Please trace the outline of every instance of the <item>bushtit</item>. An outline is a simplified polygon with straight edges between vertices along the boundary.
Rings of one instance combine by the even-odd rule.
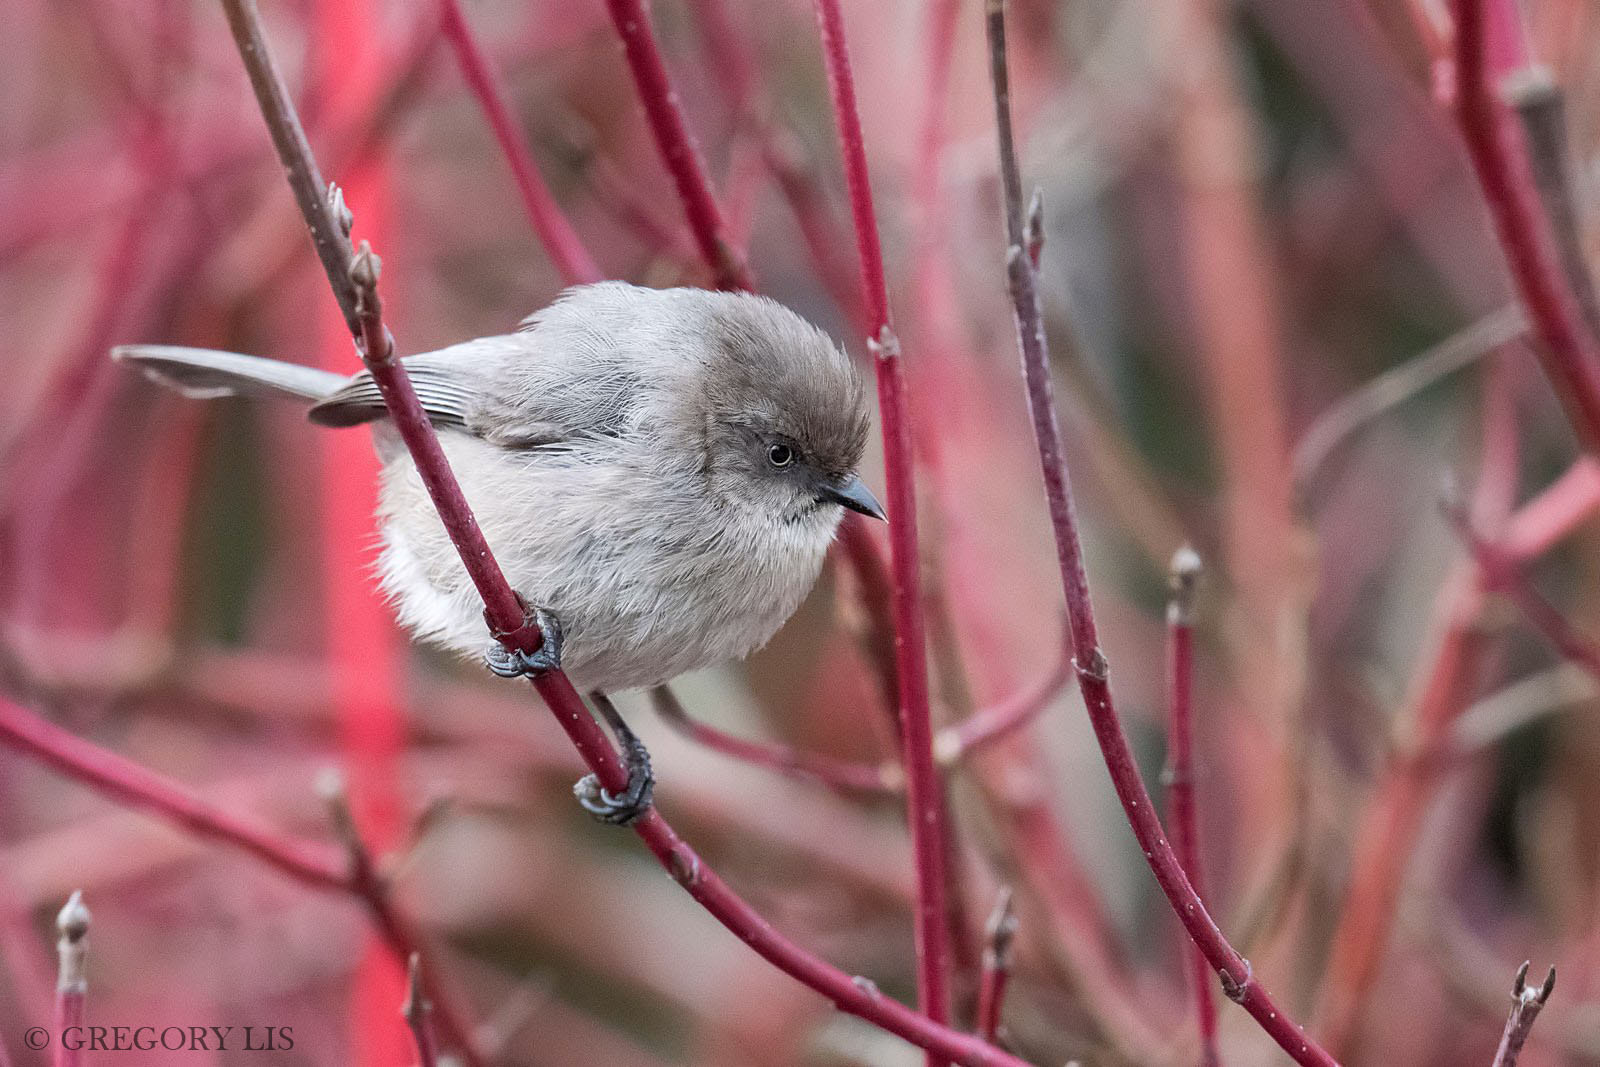
[[[576,686],[603,692],[655,685],[688,671],[745,655],[766,643],[812,587],[844,507],[883,519],[881,507],[855,474],[869,430],[868,408],[861,381],[848,359],[826,335],[786,308],[761,296],[682,288],[658,290],[608,282],[571,288],[512,332],[405,358],[404,363],[477,519],[511,583],[539,613],[550,646]],[[382,582],[403,624],[419,638],[469,655],[491,647],[490,666],[507,675],[556,665],[550,658],[519,664],[487,639],[481,604],[395,431],[380,420],[374,435],[382,464],[380,500]],[[312,423],[349,426],[383,419],[385,408],[368,372],[346,377],[305,366],[209,350],[136,345],[112,353],[193,396],[272,395],[307,402]]]

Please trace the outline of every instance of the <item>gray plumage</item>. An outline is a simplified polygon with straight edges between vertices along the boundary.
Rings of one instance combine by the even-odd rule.
[[[568,290],[513,334],[484,338],[404,359],[408,372],[493,550],[514,587],[561,620],[565,638],[563,665],[580,688],[610,690],[654,685],[687,671],[745,655],[764,644],[797,607],[814,582],[845,506],[882,516],[854,474],[870,427],[865,391],[853,366],[827,336],[781,305],[759,296],[688,289],[651,290],[609,281]],[[383,465],[380,490],[381,578],[402,623],[421,638],[469,654],[489,644],[480,603],[393,428],[380,421],[374,433]],[[113,355],[192,395],[273,395],[310,403],[310,420],[335,427],[380,420],[385,412],[369,374],[350,377],[254,357],[164,346],[126,346]]]

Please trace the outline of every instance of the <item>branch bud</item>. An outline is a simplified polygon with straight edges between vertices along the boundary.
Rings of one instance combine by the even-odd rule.
[[[347,203],[342,188],[336,183],[330,182],[328,188],[328,201],[336,222],[343,236],[348,240],[352,233],[354,221],[353,214]]]
[[[1189,545],[1184,545],[1173,555],[1169,568],[1169,585],[1168,618],[1172,625],[1189,625],[1192,621],[1198,584],[1203,571],[1203,562],[1197,552]]]
[[[84,903],[81,890],[75,890],[58,914],[56,922],[60,938],[58,942],[59,963],[58,978],[58,990],[65,992],[85,990],[86,986],[87,935],[92,919],[91,913]]]

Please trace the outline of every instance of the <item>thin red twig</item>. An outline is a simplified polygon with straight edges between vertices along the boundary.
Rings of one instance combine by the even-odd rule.
[[[738,760],[845,792],[873,796],[899,796],[905,791],[905,777],[897,762],[863,763],[805,751],[786,744],[742,739],[691,717],[668,686],[652,690],[652,703],[664,721],[689,739]],[[957,724],[943,728],[935,733],[933,746],[937,765],[947,772],[959,766],[972,755],[1014,733],[1035,719],[1071,678],[1070,657],[1063,657],[1057,668],[1041,682],[975,713]]]
[[[1509,1013],[1492,1067],[1514,1067],[1535,1021],[1555,987],[1555,967],[1551,967],[1544,982],[1539,987],[1528,987],[1525,981],[1530,964],[1524,961],[1515,977],[1512,992],[1513,1005]]]
[[[1003,0],[988,0],[986,8],[1008,246],[1007,272],[1030,412],[1035,431],[1069,616],[1075,668],[1090,721],[1116,791],[1143,854],[1177,916],[1219,977],[1228,996],[1245,1008],[1298,1064],[1331,1067],[1337,1062],[1286,1015],[1255,976],[1248,961],[1227,941],[1190,883],[1161,826],[1115,710],[1090,598],[1068,475],[1055,414],[1047,346],[1034,269],[1028,250],[1029,240],[1011,124]]]
[[[720,84],[733,117],[735,135],[757,142],[759,155],[784,196],[804,240],[819,279],[852,323],[864,323],[854,271],[846,253],[846,234],[834,212],[798,137],[771,117],[775,109],[759,81],[759,61],[748,35],[738,32],[724,0],[696,0],[690,6],[698,22],[707,64]]]
[[[898,738],[900,731],[898,712],[900,697],[895,661],[894,596],[890,569],[879,545],[862,516],[850,515],[839,526],[837,546],[849,564],[857,589],[857,597],[864,615],[860,638],[881,689],[892,736]]]
[[[384,327],[376,294],[377,262],[370,252],[354,257],[347,243],[318,243],[325,269],[388,410],[485,604],[488,629],[509,649],[532,653],[540,647],[538,629],[524,620],[524,609],[499,569],[472,516]],[[762,957],[831,1000],[839,1009],[863,1018],[947,1060],[975,1067],[1024,1067],[1023,1062],[975,1038],[943,1026],[882,995],[869,983],[858,981],[789,941],[730,889],[675,832],[658,811],[653,808],[631,826],[659,862],[695,900]],[[243,60],[302,213],[314,235],[339,232],[310,149],[266,43],[252,0],[223,0]],[[540,675],[533,683],[603,788],[619,793],[627,784],[627,773],[607,737],[562,672]]]
[[[867,342],[875,357],[890,513],[892,601],[895,626],[895,658],[908,812],[917,872],[916,936],[919,1004],[929,1018],[941,1023],[948,1018],[948,983],[949,933],[946,921],[946,834],[942,784],[934,763],[917,522],[911,420],[904,361],[890,320],[885,272],[848,49],[838,0],[817,0],[816,5],[824,58],[856,233],[863,299],[872,329]],[[930,1054],[930,1067],[940,1061]]]
[[[998,1038],[1005,992],[1011,972],[1012,948],[1018,924],[1013,908],[1013,897],[1010,887],[1002,887],[986,927],[984,951],[980,976],[977,1016],[977,1034],[985,1040],[995,1044]]]
[[[1568,416],[1584,449],[1600,453],[1600,340],[1590,335],[1582,319],[1581,302],[1571,289],[1525,161],[1519,159],[1503,134],[1502,107],[1491,83],[1487,56],[1486,0],[1453,0],[1457,92],[1455,113],[1516,288],[1540,343],[1536,348],[1546,373],[1566,407]]]
[[[298,841],[252,819],[213,806],[193,791],[128,759],[81,739],[0,697],[0,743],[26,754],[128,807],[149,811],[200,837],[238,847],[290,877],[314,888],[351,893],[363,902],[397,959],[403,962],[421,947],[421,938],[395,910],[386,887],[371,865],[344,862],[336,850],[308,842]],[[481,1067],[484,1062],[458,1012],[447,1001],[442,987],[431,981],[430,996],[437,1005],[441,1027],[471,1065]]]
[[[1535,587],[1516,561],[1500,546],[1486,539],[1473,524],[1466,510],[1453,502],[1446,502],[1446,514],[1471,552],[1481,574],[1484,587],[1501,593],[1513,601],[1529,622],[1562,656],[1578,664],[1595,677],[1600,679],[1600,645],[1579,632],[1565,616]]]
[[[202,837],[235,845],[303,883],[323,888],[343,889],[347,879],[336,852],[326,847],[292,840],[245,816],[237,816],[210,805],[198,795],[132,761],[80,739],[6,699],[0,698],[0,743],[27,754],[67,776],[84,783],[124,805],[153,812]]]
[[[935,736],[935,758],[941,767],[957,766],[975,753],[1007,737],[1031,723],[1069,683],[1073,676],[1071,657],[1063,652],[1051,673],[1035,685],[975,712],[959,723],[941,729]]]
[[[566,285],[596,282],[605,277],[544,181],[533,158],[529,144],[513,114],[505,90],[493,70],[492,62],[471,28],[459,0],[441,0],[441,31],[454,53],[470,90],[480,104],[511,171],[533,229]]]
[[[896,765],[857,762],[804,751],[788,745],[742,739],[691,718],[670,688],[663,686],[651,690],[652,702],[662,719],[691,740],[743,762],[768,768],[789,776],[816,782],[847,793],[880,796],[898,794],[901,776]]]
[[[89,911],[83,902],[81,891],[74,891],[57,918],[59,963],[54,1024],[53,1067],[81,1067],[84,1031],[86,1017],[87,977],[86,969],[88,945],[87,938],[91,920]]]
[[[705,165],[689,127],[656,40],[645,0],[607,0],[607,7],[620,38],[654,138],[665,165],[676,186],[699,251],[712,270],[719,288],[753,290],[754,284],[746,263],[729,240],[725,220],[715,198]]]
[[[1169,741],[1166,773],[1173,843],[1191,885],[1203,900],[1206,894],[1201,866],[1195,793],[1193,687],[1193,611],[1201,569],[1201,558],[1186,545],[1173,558],[1169,575],[1170,589],[1167,611],[1167,691]],[[1185,936],[1182,950],[1191,962],[1191,980],[1200,1040],[1202,1067],[1216,1067],[1220,1063],[1211,970],[1203,953]]]

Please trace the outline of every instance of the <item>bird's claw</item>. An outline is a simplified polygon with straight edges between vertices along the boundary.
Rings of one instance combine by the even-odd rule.
[[[527,607],[524,601],[525,613],[523,626],[520,631],[506,632],[492,629],[495,640],[485,652],[485,662],[491,672],[503,678],[538,677],[560,669],[563,638],[561,624],[555,615],[541,607]],[[530,653],[507,643],[507,639],[531,628],[537,630],[541,639],[538,649]]]
[[[627,785],[619,794],[601,787],[596,774],[586,775],[574,785],[574,793],[581,807],[598,821],[609,825],[628,826],[642,816],[652,807],[654,780],[649,753],[640,739],[618,718],[611,723],[618,736],[628,774]]]

